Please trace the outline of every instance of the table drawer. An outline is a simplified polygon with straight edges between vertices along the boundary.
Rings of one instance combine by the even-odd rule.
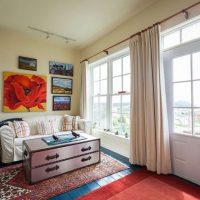
[[[46,164],[47,164],[58,161],[71,158],[73,157],[82,155],[88,153],[99,151],[100,144],[98,139],[93,141],[88,142],[72,145],[66,146],[58,148],[51,149],[49,150],[32,153],[31,164],[31,166],[32,168]]]
[[[88,154],[83,156],[81,156],[67,160],[58,162],[53,164],[51,164],[44,166],[32,169],[31,172],[31,183],[33,183],[49,178],[56,176],[60,174],[66,173],[66,172],[74,170],[82,167],[96,163],[100,161],[100,156],[99,152],[95,152],[95,153]]]

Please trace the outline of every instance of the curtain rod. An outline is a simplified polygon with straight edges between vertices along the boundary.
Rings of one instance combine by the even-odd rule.
[[[81,63],[85,61],[87,61],[93,57],[97,56],[99,54],[105,52],[108,56],[108,50],[128,40],[135,36],[140,34],[145,31],[151,28],[155,25],[157,24],[161,24],[178,15],[182,13],[186,14],[185,15],[185,18],[188,19],[188,11],[186,11],[200,4],[200,2],[198,2],[194,4],[174,14],[158,22],[147,28],[132,35],[119,42],[114,44],[115,45],[112,45],[101,51],[100,51],[97,53],[85,59],[80,62]]]

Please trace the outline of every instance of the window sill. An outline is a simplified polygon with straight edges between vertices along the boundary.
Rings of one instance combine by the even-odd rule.
[[[196,135],[188,134],[184,133],[186,134],[182,133],[178,133],[174,132],[170,134],[175,135],[188,137],[196,138],[200,139],[200,135]]]
[[[124,139],[128,141],[131,139],[129,138],[125,138],[124,136],[120,135],[116,135],[112,132],[108,131],[105,131],[101,129],[94,129],[91,131],[95,131],[93,132],[107,135],[113,136],[120,139]]]

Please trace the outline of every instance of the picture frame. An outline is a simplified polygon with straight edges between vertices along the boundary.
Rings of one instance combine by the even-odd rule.
[[[18,58],[18,68],[21,69],[28,70],[37,71],[37,59],[33,58],[26,57],[20,56]]]
[[[71,110],[71,96],[53,96],[53,111],[58,111],[67,110]]]
[[[73,78],[73,64],[70,64],[64,63],[53,61],[49,61],[49,72],[50,74],[59,75],[68,76],[72,76]]]
[[[10,113],[17,112],[44,112],[46,111],[47,103],[47,77],[44,75],[27,74],[15,72],[3,72],[3,76],[4,86],[3,90],[4,94],[3,112]],[[15,85],[15,87],[12,86]],[[16,97],[21,97],[19,98]]]
[[[72,94],[73,83],[73,79],[67,78],[56,77],[52,77],[52,94]]]

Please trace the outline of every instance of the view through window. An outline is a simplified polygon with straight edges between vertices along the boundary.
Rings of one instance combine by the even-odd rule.
[[[200,21],[198,20],[187,24],[180,27],[174,31],[164,34],[163,39],[165,73],[168,96],[168,109],[171,125],[172,132],[176,133],[187,134],[191,135],[200,136],[200,44]]]
[[[92,120],[96,128],[105,130],[113,133],[120,136],[129,137],[130,127],[130,58],[128,50],[126,51],[122,53],[116,54],[96,63],[90,65],[91,73],[91,89],[92,93],[91,97],[90,114]]]

